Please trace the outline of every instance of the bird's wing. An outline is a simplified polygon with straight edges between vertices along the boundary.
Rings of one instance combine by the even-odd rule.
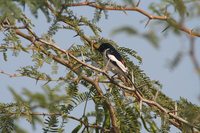
[[[123,63],[124,62],[122,62],[117,59],[116,58],[115,56],[111,54],[107,54],[107,55],[111,62],[112,62],[116,63],[117,67],[119,67],[123,72],[127,73],[128,69]]]

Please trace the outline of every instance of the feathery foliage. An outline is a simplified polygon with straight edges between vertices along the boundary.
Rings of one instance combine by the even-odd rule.
[[[10,51],[17,57],[22,51],[31,56],[31,61],[30,65],[20,66],[17,71],[20,76],[31,78],[37,81],[36,87],[42,83],[41,92],[30,91],[35,87],[24,88],[21,95],[15,88],[8,87],[14,99],[14,103],[0,103],[0,132],[10,132],[17,131],[26,132],[15,121],[25,118],[34,127],[38,124],[43,125],[43,133],[52,132],[67,132],[66,125],[72,121],[78,122],[72,129],[72,133],[81,132],[134,132],[139,133],[143,129],[149,132],[169,132],[172,124],[184,132],[193,132],[200,129],[200,107],[189,102],[185,98],[175,101],[161,92],[162,85],[157,81],[151,80],[139,66],[133,63],[132,57],[136,58],[139,63],[142,63],[142,57],[137,54],[137,52],[129,48],[121,47],[113,41],[100,36],[104,29],[97,26],[103,15],[108,19],[108,9],[121,10],[125,13],[126,6],[122,6],[116,2],[99,0],[92,1],[70,0],[34,0],[19,0],[13,1],[9,0],[0,2],[0,27],[3,37],[0,49],[4,61],[9,61]],[[100,44],[106,42],[115,46],[125,59],[127,65],[134,77],[134,84],[142,94],[143,98],[151,102],[151,104],[146,103],[133,94],[125,90],[118,85],[123,81],[116,78],[108,78],[111,74],[105,74],[103,60],[101,54],[93,47],[94,43]],[[162,31],[167,33],[170,31],[178,35],[182,34],[180,30],[185,17],[190,14],[199,16],[200,12],[196,12],[187,10],[190,6],[197,6],[196,1],[188,0],[193,4],[189,5],[184,0],[163,0],[160,2],[154,2],[150,4],[149,8],[153,13],[161,16],[166,15],[167,19],[155,24],[165,25],[167,27]],[[155,48],[159,47],[160,40],[154,29],[144,33],[138,33],[139,29],[128,26],[123,26],[114,30],[112,35],[124,32],[130,35],[137,35],[151,43]],[[33,22],[26,13],[22,13],[28,9],[34,17],[38,18],[42,12],[50,25],[47,31],[40,36],[35,31]],[[56,44],[56,34],[62,31],[66,31],[73,34],[73,45],[66,50],[66,46]],[[75,6],[90,6],[94,8],[93,13],[93,18],[88,18],[80,14],[75,12]],[[171,67],[176,66],[180,61],[182,54],[178,54],[175,59],[171,64]],[[127,3],[134,8],[138,5],[134,0],[122,0],[122,2]],[[46,66],[50,66],[52,72],[51,74],[46,70]],[[173,117],[170,111],[174,112],[179,119]],[[24,43],[24,39],[31,42],[30,44]],[[78,109],[78,116],[73,114]],[[178,109],[174,111],[175,102]],[[171,6],[174,10],[167,10]],[[160,106],[168,111],[163,111]],[[149,18],[147,25],[152,18]],[[175,19],[177,14],[179,19]],[[64,70],[60,69],[64,66]],[[130,93],[127,97],[126,93]]]

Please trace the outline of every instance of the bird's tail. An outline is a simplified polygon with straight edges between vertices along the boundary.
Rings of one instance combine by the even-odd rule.
[[[132,87],[133,90],[136,91],[142,96],[142,94],[138,88],[136,86],[134,82],[134,78],[131,74],[131,76],[127,74],[126,77],[128,81],[127,82],[132,85],[129,86]]]

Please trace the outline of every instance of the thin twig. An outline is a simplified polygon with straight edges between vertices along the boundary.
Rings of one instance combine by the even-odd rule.
[[[194,37],[190,37],[190,49],[189,54],[193,64],[196,71],[199,75],[200,77],[200,64],[198,62],[197,58],[195,54],[196,54],[195,51],[195,38]]]
[[[95,128],[100,129],[104,131],[111,131],[108,129],[106,129],[98,125],[92,124],[86,123],[88,122],[83,121],[80,119],[73,116],[68,115],[65,117],[62,118],[68,119],[68,118],[79,122],[84,125],[85,125],[85,127]],[[63,114],[61,113],[50,113],[42,112],[44,113],[38,112],[27,112],[29,113],[25,112],[20,112],[20,115],[31,115],[35,116],[33,115],[42,116],[63,116]],[[10,113],[5,113],[5,115],[16,115],[19,113],[13,112],[8,112]]]
[[[161,90],[157,90],[157,91],[154,97],[154,101],[156,101],[157,98],[160,91]]]
[[[87,105],[88,101],[91,91],[91,89],[87,95],[86,100],[84,107],[83,116],[85,116],[86,110]]]
[[[10,78],[15,77],[22,77],[24,75],[20,74],[11,74],[6,72],[2,70],[0,70],[0,74],[6,75],[10,77]]]
[[[67,80],[63,77],[55,78],[56,79],[49,78],[51,79],[47,78],[43,78],[31,76],[29,76],[29,78],[37,80],[46,81],[47,81],[48,84],[48,82],[57,81],[55,82],[60,81],[64,81]],[[17,74],[17,73],[12,74],[4,71],[2,70],[0,70],[0,74],[5,75],[11,78],[24,77],[25,77],[27,76],[20,73]]]
[[[151,19],[148,19],[147,23],[145,25],[145,29],[149,23],[150,23]]]

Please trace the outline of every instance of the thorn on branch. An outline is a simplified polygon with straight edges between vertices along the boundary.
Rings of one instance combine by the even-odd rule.
[[[170,26],[169,25],[161,31],[161,33],[165,32]]]
[[[78,32],[77,34],[72,37],[76,37],[79,36]]]
[[[136,7],[138,7],[141,1],[139,0],[136,5]]]
[[[51,83],[51,80],[49,80],[44,84],[41,86],[46,86],[50,81]]]
[[[123,10],[123,12],[126,16],[127,14],[126,10]]]
[[[145,25],[145,29],[149,23],[150,23],[151,19],[150,17]]]
[[[38,77],[34,80],[36,80],[36,86],[39,80],[39,77]]]

